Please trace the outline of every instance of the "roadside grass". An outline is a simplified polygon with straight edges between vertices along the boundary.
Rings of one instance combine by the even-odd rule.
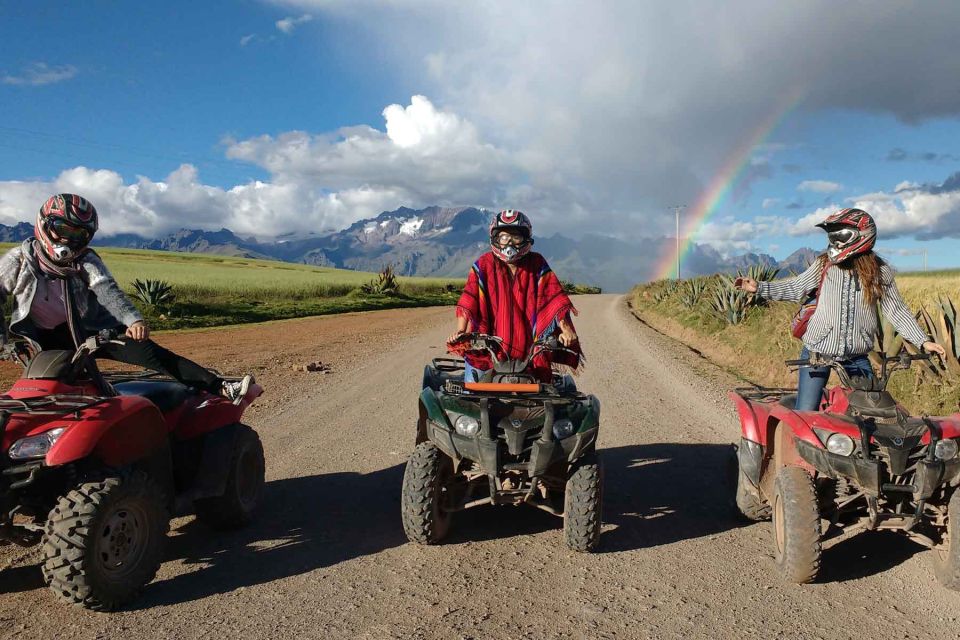
[[[673,285],[670,281],[659,281],[635,287],[629,296],[634,313],[659,330],[699,350],[707,357],[750,383],[774,387],[796,387],[796,374],[785,366],[784,361],[798,357],[802,344],[790,334],[790,322],[799,304],[787,302],[771,302],[764,306],[751,307],[745,320],[739,324],[729,325],[715,313],[706,300],[692,307],[684,307],[677,292],[668,293]],[[956,412],[960,382],[948,379],[936,381],[919,377],[919,366],[911,370],[894,373],[889,386],[890,392],[911,411],[939,414]],[[960,301],[960,270],[897,275],[897,284],[904,298],[915,313],[923,306],[930,310],[939,295]]]

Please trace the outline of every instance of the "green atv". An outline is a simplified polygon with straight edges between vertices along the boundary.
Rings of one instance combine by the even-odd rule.
[[[495,366],[477,381],[464,381],[464,361],[456,358],[436,358],[425,368],[419,406],[415,450],[407,462],[402,489],[402,521],[408,540],[420,544],[435,544],[448,534],[453,513],[482,505],[531,505],[563,518],[566,545],[576,551],[592,551],[600,536],[603,478],[602,465],[595,447],[599,428],[600,404],[596,396],[579,393],[571,376],[555,375],[551,384],[540,383],[529,371],[529,365],[541,353],[568,351],[553,338],[535,343],[527,357],[521,360],[501,359],[505,352],[502,339],[477,333],[463,335],[456,343],[468,346],[468,352],[489,353]]]

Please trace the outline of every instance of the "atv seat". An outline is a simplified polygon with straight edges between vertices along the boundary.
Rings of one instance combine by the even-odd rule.
[[[194,391],[185,385],[178,382],[166,381],[153,381],[143,380],[137,381],[118,382],[113,385],[118,394],[130,396],[141,396],[152,402],[161,412],[166,413],[184,402]]]
[[[38,352],[35,357],[31,360],[24,374],[24,378],[31,379],[61,379],[68,373],[71,367],[71,361],[74,353],[66,350],[44,350]]]
[[[782,406],[790,410],[794,410],[796,406],[797,396],[796,392],[791,394],[787,394],[781,397],[778,402]]]

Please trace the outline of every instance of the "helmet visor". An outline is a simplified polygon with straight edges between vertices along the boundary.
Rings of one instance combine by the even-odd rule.
[[[78,248],[86,246],[90,242],[92,235],[90,231],[86,228],[74,225],[61,218],[54,218],[46,220],[47,229],[55,239],[70,247]]]

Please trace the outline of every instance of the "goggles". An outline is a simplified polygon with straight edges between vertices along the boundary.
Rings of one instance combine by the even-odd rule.
[[[515,234],[507,232],[500,232],[493,236],[493,242],[501,247],[511,246],[516,247],[521,247],[529,242],[529,238],[519,234]]]
[[[90,242],[92,235],[88,229],[74,225],[61,218],[51,218],[46,220],[45,224],[48,231],[59,241],[68,246],[76,248],[84,247]]]

